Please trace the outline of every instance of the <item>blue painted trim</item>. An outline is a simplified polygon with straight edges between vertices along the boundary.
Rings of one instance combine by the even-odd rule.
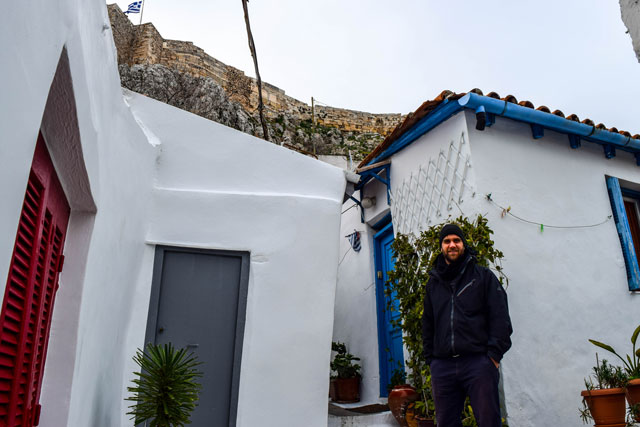
[[[404,133],[385,150],[379,155],[370,161],[369,164],[377,163],[389,157],[393,154],[403,149],[421,136],[463,109],[462,105],[455,101],[451,102],[445,99],[439,106]]]
[[[486,123],[486,127],[491,127],[495,122],[495,114],[491,113],[489,113],[487,114]]]
[[[621,188],[621,192],[623,196],[638,199],[639,202],[640,200],[640,191],[633,190],[625,188]]]
[[[372,164],[383,160],[398,152],[441,123],[466,108],[475,111],[480,107],[484,108],[487,118],[487,126],[495,121],[495,115],[531,124],[537,125],[557,132],[575,136],[587,141],[604,145],[608,144],[616,148],[636,154],[636,162],[640,167],[640,141],[627,136],[583,123],[572,121],[560,116],[501,100],[472,93],[468,93],[461,98],[452,102],[446,99],[430,113],[404,133],[386,149],[367,164]],[[577,148],[576,139],[571,138],[572,148]]]
[[[618,179],[614,177],[607,177],[606,180],[614,218],[617,230],[620,240],[627,273],[629,291],[636,291],[640,290],[640,269],[631,234],[631,232],[622,197],[623,195]]]
[[[349,199],[350,199],[356,203],[356,204],[360,209],[361,223],[364,223],[364,211],[362,207],[361,202],[351,195],[348,195]]]
[[[544,135],[544,127],[538,124],[531,124],[532,137],[535,139],[539,139],[543,137]]]
[[[374,242],[374,277],[376,296],[376,307],[377,321],[378,343],[379,375],[379,379],[380,397],[388,397],[388,393],[384,379],[390,379],[390,374],[387,368],[387,353],[383,350],[383,346],[387,345],[385,311],[385,304],[386,300],[384,294],[384,284],[380,284],[381,280],[377,276],[377,272],[383,270],[382,263],[383,251],[381,246],[381,240],[387,233],[392,232],[392,224],[391,222],[373,236]]]
[[[609,159],[614,158],[616,155],[616,151],[614,146],[609,144],[604,144],[603,147],[605,155],[606,158]]]
[[[390,194],[390,170],[391,164],[387,164],[366,171],[359,174],[361,178],[359,182],[355,187],[356,190],[361,190],[371,179],[375,179],[381,182],[386,185],[387,200],[387,204],[390,205],[390,201],[391,197]],[[385,169],[387,178],[386,180],[380,177],[377,173]]]
[[[386,226],[377,232],[373,237],[375,239],[379,239],[391,229],[392,231],[393,227],[393,225],[390,221]]]
[[[568,138],[570,142],[570,146],[572,149],[576,149],[581,147],[580,137],[576,135],[570,134],[569,133]]]
[[[386,225],[391,222],[392,219],[391,212],[388,212],[383,218],[373,225],[371,227],[375,230],[379,230]]]
[[[538,124],[548,129],[563,133],[577,135],[588,141],[604,144],[610,144],[625,151],[640,152],[640,140],[636,140],[618,133],[609,132],[608,130],[598,129],[594,126],[569,120],[559,116],[501,100],[472,93],[468,93],[457,101],[463,108],[475,109],[482,104],[488,112],[519,121]]]

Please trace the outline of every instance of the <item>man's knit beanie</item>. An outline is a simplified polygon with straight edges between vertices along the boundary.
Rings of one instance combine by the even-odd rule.
[[[462,241],[465,248],[467,247],[467,243],[463,232],[459,226],[455,224],[446,224],[440,232],[440,236],[439,241],[442,246],[442,242],[446,236],[451,235],[455,235],[461,238]]]

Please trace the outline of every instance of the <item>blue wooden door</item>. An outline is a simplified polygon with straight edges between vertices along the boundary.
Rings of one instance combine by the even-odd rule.
[[[387,386],[393,374],[396,369],[404,370],[404,362],[402,336],[402,330],[391,323],[399,317],[397,309],[397,302],[394,294],[389,297],[385,296],[385,284],[388,279],[388,273],[394,266],[393,252],[391,246],[394,240],[392,225],[391,222],[374,236],[375,248],[374,252],[375,264],[376,292],[378,323],[379,360],[380,372],[380,396],[388,396]],[[391,301],[396,310],[389,310],[387,304]]]

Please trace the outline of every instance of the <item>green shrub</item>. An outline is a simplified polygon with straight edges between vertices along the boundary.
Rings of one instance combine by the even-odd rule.
[[[345,343],[332,342],[332,351],[336,351],[337,353],[330,365],[331,370],[336,373],[332,378],[352,378],[360,376],[360,365],[352,362],[360,359],[347,352]]]
[[[141,367],[141,372],[133,372],[140,377],[131,381],[136,385],[127,389],[134,395],[125,399],[136,402],[128,408],[132,410],[126,414],[131,415],[136,425],[150,420],[149,427],[180,427],[190,423],[190,414],[195,409],[201,385],[194,380],[203,374],[195,368],[201,364],[193,354],[187,354],[186,349],[176,350],[170,343],[163,346],[148,344],[145,352],[139,349],[134,357],[134,361]]]

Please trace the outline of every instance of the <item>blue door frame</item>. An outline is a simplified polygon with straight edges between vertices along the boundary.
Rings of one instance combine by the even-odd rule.
[[[404,370],[404,359],[401,329],[393,327],[392,323],[399,315],[397,310],[390,310],[386,308],[390,298],[384,295],[385,285],[388,279],[388,272],[393,269],[395,262],[391,246],[394,240],[392,224],[390,221],[386,226],[374,235],[374,256],[377,312],[379,356],[380,390],[380,396],[384,397],[388,396],[387,386],[390,382],[391,377],[396,369]],[[393,306],[397,308],[397,302],[394,302]],[[395,300],[393,294],[390,299]]]

